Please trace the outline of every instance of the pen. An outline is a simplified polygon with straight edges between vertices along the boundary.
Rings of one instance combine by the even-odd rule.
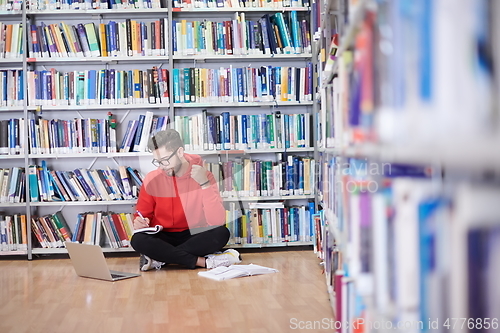
[[[136,211],[139,216],[143,219],[145,219],[143,215],[142,215],[140,211],[136,210],[138,211]]]

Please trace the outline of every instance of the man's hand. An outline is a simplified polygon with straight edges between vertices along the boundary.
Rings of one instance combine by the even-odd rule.
[[[199,185],[206,183],[208,180],[207,174],[207,170],[203,167],[199,165],[192,165],[191,176]]]
[[[148,227],[150,222],[148,218],[142,218],[139,216],[138,216],[133,220],[133,224],[134,230],[135,230]]]

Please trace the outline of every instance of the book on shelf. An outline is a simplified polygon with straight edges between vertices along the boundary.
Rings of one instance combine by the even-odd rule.
[[[207,112],[203,112],[197,115],[189,116],[174,116],[174,127],[181,135],[184,141],[186,150],[228,150],[235,149],[239,150],[266,149],[309,148],[311,136],[310,125],[310,116],[306,114],[275,114],[233,115],[228,112],[224,112],[219,115],[213,115]]]
[[[174,103],[226,103],[282,102],[292,102],[299,103],[312,101],[312,63],[308,62],[305,67],[283,67],[263,66],[258,68],[248,67],[210,69],[212,68],[173,68],[174,88],[173,92]]]
[[[207,271],[197,272],[200,276],[219,281],[242,277],[275,273],[280,272],[276,269],[267,267],[254,264],[247,265],[232,265],[228,267],[221,266]]]
[[[8,215],[0,212],[0,251],[27,251],[27,228],[26,215],[15,214],[13,215]]]
[[[249,203],[249,208],[238,208],[235,203],[231,202],[226,212],[226,220],[225,224],[230,232],[230,237],[229,244],[274,244],[292,242],[310,242],[313,238],[314,232],[313,219],[312,217],[315,212],[313,203],[306,205],[296,205],[289,207],[283,205],[283,203]]]
[[[203,56],[226,55],[261,55],[284,54],[310,54],[311,50],[309,26],[307,20],[303,20],[303,24],[299,21],[296,10],[283,13],[277,13],[272,15],[266,14],[257,21],[246,20],[245,13],[235,13],[234,19],[220,22],[207,20],[201,21],[172,20],[174,56],[188,56],[199,55]],[[275,33],[279,33],[280,40],[286,38],[286,47],[276,44],[277,37]]]
[[[59,71],[53,68],[49,70],[31,70],[27,72],[27,79],[29,102],[29,106],[78,106],[139,104],[156,105],[169,103],[168,82],[168,70],[154,66],[151,70],[152,76],[147,75],[148,70],[133,69],[129,70],[103,69],[91,69],[80,71]],[[55,81],[62,81],[62,84],[54,85]],[[13,104],[19,104],[23,100],[19,100]],[[146,87],[152,87],[151,91]]]
[[[56,12],[62,10],[83,10],[92,12],[92,10],[104,10],[108,9],[113,10],[127,10],[132,11],[135,9],[152,9],[165,8],[161,0],[145,0],[129,2],[114,1],[108,0],[96,0],[83,2],[77,1],[57,2],[57,3],[44,0],[32,0],[27,5],[27,9],[30,14],[33,14],[49,12]],[[12,4],[2,5],[8,11],[17,11],[21,9],[21,2],[16,1]]]
[[[47,201],[99,201],[122,200],[130,200],[137,196],[137,190],[142,184],[143,175],[133,168],[123,166],[118,170],[107,167],[106,169],[88,169],[80,168],[68,171],[53,170],[49,170],[45,163],[41,163],[45,166],[38,167],[33,165],[29,167],[29,173],[30,188],[29,193],[32,202]],[[14,201],[24,202],[25,199],[21,184],[25,183],[24,170],[19,170],[17,178],[5,176],[11,174],[9,169],[1,169],[4,176],[0,178],[2,189],[0,193],[2,196],[5,192],[5,197],[0,196],[0,202],[10,200],[9,193],[10,185],[15,184]]]

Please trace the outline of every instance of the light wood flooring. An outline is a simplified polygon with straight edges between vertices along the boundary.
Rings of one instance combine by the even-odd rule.
[[[221,281],[215,281],[197,276],[198,270],[188,270],[172,265],[158,271],[143,272],[141,277],[115,282],[109,282],[77,277],[68,259],[46,259],[29,261],[17,260],[0,260],[0,332],[88,333],[169,332],[249,332],[253,333],[300,332],[297,328],[300,322],[330,320],[333,315],[329,302],[320,261],[312,251],[281,251],[277,252],[243,253],[243,264],[253,263],[278,269],[279,273]],[[111,270],[138,272],[138,257],[106,258]]]

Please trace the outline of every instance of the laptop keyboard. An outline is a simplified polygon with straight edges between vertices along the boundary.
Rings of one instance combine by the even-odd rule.
[[[111,274],[111,277],[114,278],[118,278],[123,277],[123,275],[115,274]]]

